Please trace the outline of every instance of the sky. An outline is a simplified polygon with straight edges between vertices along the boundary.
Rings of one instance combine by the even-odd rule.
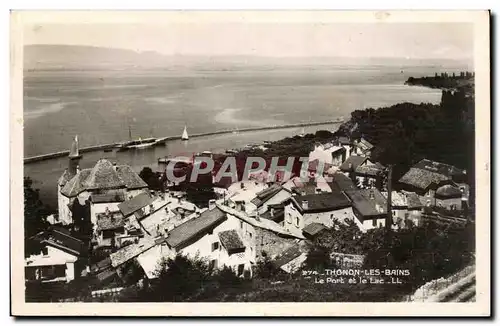
[[[216,56],[247,55],[271,57],[343,57],[364,58],[375,57],[398,58],[470,60],[473,56],[473,25],[466,23],[326,23],[319,24],[309,23],[249,23],[233,22],[215,23],[199,22],[201,23],[141,24],[59,24],[27,25],[24,30],[24,44],[49,44],[84,45],[125,49],[139,51],[154,51],[167,55],[202,55]]]

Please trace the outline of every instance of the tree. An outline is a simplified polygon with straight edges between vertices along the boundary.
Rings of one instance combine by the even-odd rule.
[[[170,301],[185,301],[196,292],[201,290],[207,282],[212,274],[212,269],[203,261],[198,258],[190,259],[182,255],[178,255],[172,259],[162,260],[156,272],[158,280],[152,292],[152,300],[161,302]]]
[[[329,248],[317,245],[315,245],[310,249],[305,262],[305,266],[314,270],[320,271],[326,268],[332,268],[332,263],[329,255],[330,253]]]
[[[28,240],[34,235],[46,229],[49,225],[46,218],[50,213],[49,208],[43,204],[40,198],[38,189],[33,189],[33,180],[28,177],[24,177],[24,228],[25,250],[25,255],[29,256],[30,254],[38,252],[40,248],[33,241]]]
[[[142,268],[135,258],[121,266],[120,268],[123,282],[128,285],[135,284],[141,279],[145,276],[144,272]]]
[[[161,175],[158,173],[153,172],[151,168],[149,167],[144,167],[139,174],[139,175],[144,181],[148,186],[150,189],[155,190],[163,190],[163,183],[161,179]]]

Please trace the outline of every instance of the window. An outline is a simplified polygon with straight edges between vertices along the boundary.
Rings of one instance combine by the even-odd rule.
[[[295,221],[297,228],[299,225],[300,221],[299,217],[296,217],[296,221]]]
[[[330,217],[333,221],[334,217],[334,214],[330,214]]]
[[[104,230],[103,232],[102,230],[103,238],[103,239],[107,239],[114,238],[115,233],[114,232],[113,230]]]
[[[238,276],[239,276],[243,275],[244,271],[244,264],[240,264],[238,265],[238,269],[237,273],[238,271]]]
[[[392,213],[392,214],[395,218],[397,212],[393,210]]]
[[[373,219],[372,222],[372,226],[375,227],[377,226],[376,219]]]
[[[250,238],[252,238],[252,233],[250,232],[248,232]]]
[[[212,260],[211,260],[209,264],[209,266],[211,269],[215,269],[218,268],[218,263],[216,259]]]
[[[43,257],[44,256],[48,256],[48,248],[47,247],[43,247],[42,250]]]
[[[65,277],[66,275],[66,266],[64,265],[56,265],[58,266],[54,266],[54,270],[53,273],[54,277]]]
[[[212,252],[218,250],[219,248],[219,242],[216,242],[212,243]]]
[[[243,221],[240,221],[240,228],[243,229]]]
[[[405,215],[405,220],[409,218],[409,213],[405,213],[405,214],[404,217]]]

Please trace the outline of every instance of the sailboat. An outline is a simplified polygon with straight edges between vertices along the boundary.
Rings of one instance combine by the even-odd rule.
[[[189,139],[186,126],[185,125],[184,130],[181,137],[182,140],[187,140]]]

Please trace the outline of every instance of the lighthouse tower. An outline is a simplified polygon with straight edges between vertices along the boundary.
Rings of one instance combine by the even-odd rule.
[[[68,206],[70,199],[63,195],[61,191],[66,184],[68,182],[76,175],[79,173],[79,162],[82,157],[79,152],[78,136],[75,137],[72,143],[68,157],[68,167],[61,176],[58,181],[58,221],[64,224],[68,224],[72,222],[71,213]]]
[[[71,177],[77,174],[77,171],[80,159],[82,158],[82,155],[80,155],[79,150],[78,135],[76,135],[74,139],[68,156],[69,160],[68,171]]]

